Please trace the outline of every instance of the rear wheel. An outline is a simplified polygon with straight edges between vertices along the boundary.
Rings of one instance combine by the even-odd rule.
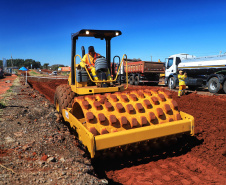
[[[129,84],[131,85],[135,85],[134,84],[135,81],[134,76],[130,76],[129,80]]]
[[[223,85],[223,88],[225,94],[226,92],[226,80]]]
[[[139,85],[139,76],[136,76],[134,80],[134,84],[137,85]]]
[[[214,77],[210,79],[208,83],[208,88],[209,92],[214,93],[215,93],[219,92],[222,88],[222,86],[219,82],[218,78]]]
[[[175,79],[174,77],[170,77],[168,81],[168,87],[171,89],[175,89],[176,88],[176,84]]]
[[[75,94],[71,89],[70,85],[64,84],[62,85],[61,85],[57,87],[55,92],[54,101],[55,107],[58,112],[62,113],[62,109],[68,108],[72,108],[72,102],[75,96]]]

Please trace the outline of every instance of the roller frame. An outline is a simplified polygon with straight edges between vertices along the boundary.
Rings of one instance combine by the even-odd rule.
[[[71,85],[71,88],[73,92],[76,92],[76,94],[81,95],[95,94],[106,93],[117,92],[124,91],[124,87],[123,85],[115,86],[117,87],[112,87],[102,88],[94,86],[86,86],[81,88],[77,88],[75,85]]]
[[[181,111],[180,113],[182,120],[161,124],[141,127],[123,131],[95,136],[87,130],[85,126],[71,113],[71,109],[68,108],[61,111],[65,121],[69,122],[71,127],[77,130],[79,139],[87,148],[90,154],[91,158],[95,158],[95,152],[101,150],[125,145],[142,141],[154,139],[177,134],[189,132],[192,137],[194,134],[194,117]]]

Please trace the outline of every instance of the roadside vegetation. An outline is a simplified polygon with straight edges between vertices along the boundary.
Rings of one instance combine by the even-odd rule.
[[[36,61],[32,59],[6,59],[6,65],[7,67],[11,67],[15,70],[16,69],[20,69],[18,68],[24,67],[28,69],[47,69],[55,71],[58,70],[59,67],[65,67],[65,66],[61,64],[57,64],[49,65],[49,63],[44,63],[42,66],[40,61]],[[3,60],[0,60],[0,67],[3,67]]]
[[[16,93],[12,91],[13,87],[16,86],[20,86],[19,77],[17,77],[14,81],[12,87],[11,85],[10,89],[7,90],[5,94],[1,95],[0,102],[0,116],[1,114],[1,109],[7,106],[7,101],[8,103],[9,99],[12,95],[16,95]]]
[[[1,95],[0,100],[0,121],[2,121],[3,117],[3,107],[4,109],[7,105],[7,101],[8,102],[10,97],[15,94],[17,93],[13,93],[12,88],[16,85],[16,81],[17,79],[19,84],[19,79],[17,78],[14,82],[12,86],[11,86],[9,90],[7,90],[5,94]]]
[[[30,70],[29,73],[30,76],[47,76],[43,74],[41,74],[41,73],[34,70]]]

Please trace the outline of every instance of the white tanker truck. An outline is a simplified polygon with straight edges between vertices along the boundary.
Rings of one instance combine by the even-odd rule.
[[[209,92],[214,93],[216,93],[223,89],[223,90],[226,94],[226,54],[222,55],[203,57],[199,57],[199,58],[192,55],[181,53],[183,54],[176,54],[169,57],[166,63],[165,76],[165,85],[168,85],[168,87],[174,89],[178,84],[178,80],[177,76],[179,70],[183,70],[183,72],[186,72],[188,76],[186,79],[186,84],[189,88],[193,90],[197,88],[198,87],[208,87]]]

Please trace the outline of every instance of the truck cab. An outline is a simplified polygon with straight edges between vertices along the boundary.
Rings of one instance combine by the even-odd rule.
[[[165,71],[165,85],[168,85],[171,90],[172,87],[172,89],[176,87],[177,81],[178,66],[181,62],[181,60],[189,58],[194,58],[194,56],[192,55],[187,54],[183,53],[179,54],[177,54],[169,56],[169,58],[167,58],[166,66]]]

